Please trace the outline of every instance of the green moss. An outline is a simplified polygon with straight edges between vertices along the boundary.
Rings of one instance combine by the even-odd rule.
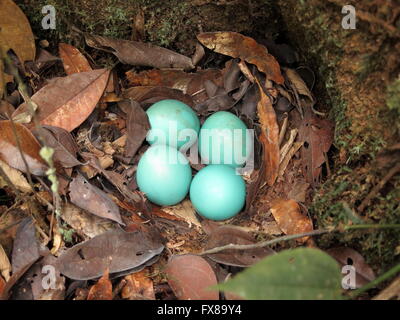
[[[400,129],[400,77],[399,77],[388,86],[387,90],[387,94],[386,103],[388,107],[391,111],[391,113],[396,121],[395,121],[399,129]]]

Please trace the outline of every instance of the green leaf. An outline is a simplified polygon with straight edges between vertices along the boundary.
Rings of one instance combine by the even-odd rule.
[[[218,289],[234,293],[246,299],[255,299],[259,300],[280,299],[286,300],[303,299],[312,300],[316,299],[320,300],[327,299],[341,299],[341,280],[342,276],[337,262],[327,254],[320,250],[308,248],[297,248],[283,251],[275,255],[269,256],[234,277],[226,282],[218,285]]]

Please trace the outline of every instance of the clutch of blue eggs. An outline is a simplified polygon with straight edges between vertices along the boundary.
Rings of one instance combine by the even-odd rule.
[[[150,146],[139,160],[136,176],[138,187],[152,203],[162,206],[174,205],[182,201],[189,192],[191,201],[197,213],[206,218],[217,221],[232,218],[241,211],[245,203],[246,193],[246,186],[244,180],[235,170],[245,164],[251,152],[252,144],[246,125],[235,115],[229,112],[222,111],[216,112],[207,118],[201,127],[197,114],[187,105],[177,100],[167,99],[155,103],[146,111],[148,116],[151,128],[146,138]],[[207,164],[192,179],[192,171],[188,159],[181,151],[186,150],[194,146],[194,150],[199,152],[202,163]]]

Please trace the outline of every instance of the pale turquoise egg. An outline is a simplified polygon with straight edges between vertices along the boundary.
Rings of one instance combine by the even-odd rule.
[[[187,105],[181,101],[170,99],[166,99],[153,104],[146,112],[149,118],[151,129],[146,139],[151,144],[166,144],[174,147],[181,148],[182,146],[189,147],[197,141],[198,133],[200,129],[200,122],[196,113]]]
[[[241,211],[244,205],[246,196],[246,188],[244,180],[241,176],[236,174],[236,170],[230,166],[224,165],[209,165],[198,172],[193,179],[190,188],[190,198],[193,205],[197,212],[204,217],[213,220],[223,220],[231,218]]]
[[[243,166],[251,153],[252,144],[251,141],[251,137],[244,122],[232,113],[224,111],[219,111],[208,117],[201,128],[199,135],[199,151],[203,163],[210,164],[225,164],[236,168],[237,167]]]
[[[192,178],[191,168],[187,160],[183,154],[172,147],[164,145],[153,145],[143,155],[139,161],[136,176],[138,187],[146,196],[153,203],[164,206],[169,205],[175,205],[184,199],[188,192]]]

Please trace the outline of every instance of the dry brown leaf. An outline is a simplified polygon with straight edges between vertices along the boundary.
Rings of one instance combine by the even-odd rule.
[[[365,261],[364,257],[354,249],[347,247],[339,247],[335,248],[331,248],[325,251],[339,262],[341,266],[350,265],[354,266],[356,273],[356,288],[360,288],[375,279],[375,275],[372,269]]]
[[[198,219],[196,215],[196,211],[192,205],[190,200],[185,200],[180,203],[174,206],[164,207],[163,206],[162,211],[166,212],[173,215],[177,216],[185,220],[189,225],[190,228],[193,223],[196,226],[201,228],[202,226]]]
[[[292,69],[286,68],[284,69],[287,79],[288,77],[289,82],[293,88],[297,91],[299,95],[303,96],[305,104],[302,106],[309,106],[314,105],[315,101],[314,97],[304,81],[296,71]]]
[[[10,279],[11,265],[8,257],[2,245],[0,243],[0,273],[3,278],[7,281]],[[0,296],[1,294],[1,283],[0,284]]]
[[[59,43],[59,54],[61,59],[63,63],[64,69],[67,75],[70,75],[74,73],[84,72],[91,71],[92,69],[89,63],[82,53],[78,49],[71,45],[64,43]]]
[[[58,127],[62,128],[70,132],[83,123],[92,112],[96,106],[103,93],[109,77],[110,71],[106,69],[100,69],[87,72],[76,73],[65,77],[58,78],[38,91],[32,96],[32,100],[39,106],[35,115],[40,124]],[[24,118],[23,114],[29,114],[27,104],[23,102],[13,114],[13,119]]]
[[[263,258],[274,253],[273,249],[267,248],[256,248],[248,250],[226,250],[222,252],[208,255],[210,259],[216,262],[232,266],[243,267],[247,267],[259,261]],[[230,244],[247,245],[256,243],[250,234],[234,226],[225,225],[213,230],[207,241],[206,250]]]
[[[29,130],[24,126],[14,122],[16,134],[18,139],[15,139],[12,122],[8,120],[0,121],[0,158],[10,166],[23,172],[27,173],[25,164],[18,148],[17,140],[18,140],[23,154],[31,173],[40,176],[45,174],[47,167],[44,161],[39,154],[41,147],[39,143]]]
[[[148,86],[142,86],[138,87],[132,87],[122,92],[125,99],[131,99],[140,103],[147,103],[151,104],[165,99],[175,99],[183,102],[192,107],[195,105],[191,96],[187,94],[185,94],[180,90],[166,87]]]
[[[19,7],[11,0],[1,0],[0,21],[0,46],[5,51],[12,49],[23,64],[26,61],[33,61],[35,57],[36,52],[34,38],[28,19]]]
[[[296,201],[292,200],[277,199],[272,202],[271,212],[277,222],[278,226],[284,233],[289,235],[294,234],[309,232],[313,230],[313,226],[312,222],[310,218],[302,214],[300,207]],[[307,241],[309,237],[305,237],[298,239],[299,242],[303,242]]]
[[[87,300],[112,300],[113,296],[112,295],[112,284],[110,280],[109,279],[109,270],[107,269],[97,283],[90,288],[88,295]]]
[[[102,218],[109,219],[123,225],[125,224],[122,221],[118,206],[116,205],[106,193],[95,186],[89,183],[82,175],[77,175],[71,182],[69,187],[71,202],[81,208],[89,212]]]
[[[207,261],[203,257],[187,254],[189,255],[184,255],[172,256],[169,261],[165,271],[168,278],[168,282],[170,285],[176,296],[180,300],[219,300],[219,294],[217,290],[207,289],[209,287],[217,284],[217,279],[213,270]]]
[[[127,282],[123,288],[121,294],[122,298],[131,300],[142,299],[155,300],[155,294],[152,279],[148,276],[148,272],[145,268],[144,270],[126,276],[125,279]]]
[[[268,79],[280,84],[284,84],[284,79],[281,73],[279,64],[273,56],[269,54],[267,48],[260,44],[250,37],[247,37],[235,32],[211,32],[207,33],[200,33],[197,37],[200,42],[208,48],[222,54],[228,55],[234,58],[240,58],[249,63],[256,65],[261,72],[265,73]]]
[[[67,203],[62,207],[61,218],[71,226],[77,232],[82,235],[88,238],[92,238],[112,229],[114,227],[113,223],[108,220],[101,218],[89,213],[78,207],[77,207],[70,203]]]
[[[333,142],[334,134],[334,127],[331,121],[317,117],[315,114],[308,109],[306,109],[305,116],[299,130],[299,139],[303,144],[301,151],[301,157],[303,168],[306,173],[306,180],[314,186],[319,182],[322,169],[322,165],[325,161],[325,155],[329,150]]]
[[[0,160],[0,166],[6,174],[15,187],[20,191],[24,193],[27,193],[32,191],[32,189],[24,175],[19,171],[11,167],[7,164],[4,162]],[[6,180],[5,182],[1,176],[0,177],[0,188],[2,188],[7,185]]]
[[[257,81],[261,98],[257,105],[257,109],[259,120],[261,124],[261,133],[259,139],[263,146],[265,174],[268,185],[271,186],[275,183],[279,170],[280,153],[279,144],[279,127],[277,123],[276,115],[269,97],[265,93],[259,82]]]
[[[181,68],[187,70],[193,69],[194,66],[190,58],[170,50],[147,43],[117,39],[108,38],[95,35],[85,34],[86,43],[91,47],[113,53],[122,63],[137,66],[147,66],[161,69],[162,68]]]
[[[111,274],[127,271],[142,266],[160,254],[164,248],[159,234],[155,232],[137,230],[130,232],[126,232],[120,228],[108,231],[87,241],[78,244],[62,253],[58,259],[58,264],[60,268],[60,272],[71,279],[80,280],[87,280],[96,278],[103,275],[104,270],[108,267]]]

